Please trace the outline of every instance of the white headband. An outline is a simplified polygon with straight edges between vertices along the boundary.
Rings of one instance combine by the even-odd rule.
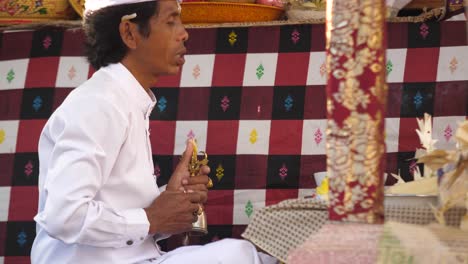
[[[86,0],[85,3],[85,13],[97,11],[98,10],[106,7],[120,5],[127,4],[131,4],[143,2],[156,1],[154,0]]]

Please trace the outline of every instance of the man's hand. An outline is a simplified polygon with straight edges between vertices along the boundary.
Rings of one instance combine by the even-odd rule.
[[[178,191],[164,191],[157,197],[149,207],[144,209],[147,215],[150,225],[149,233],[152,234],[157,234],[155,233],[170,235],[190,231],[192,228],[192,223],[198,220],[197,213],[199,209],[200,203],[202,203],[201,196],[199,193],[190,191],[185,193]]]
[[[202,166],[198,175],[190,178],[190,174],[188,170],[189,163],[191,159],[193,151],[193,147],[192,141],[189,141],[180,161],[173,173],[167,185],[166,190],[171,191],[177,191],[184,192],[192,191],[201,194],[201,203],[205,203],[207,199],[207,192],[208,190],[206,186],[209,180],[208,175],[210,172],[210,168],[207,166]]]
[[[192,156],[194,145],[189,141],[183,155],[181,160],[174,171],[167,185],[166,190],[159,195],[149,207],[144,209],[147,215],[150,225],[149,233],[152,234],[158,233],[163,234],[175,234],[190,231],[192,228],[192,223],[197,221],[198,217],[197,213],[201,205],[207,201],[207,186],[209,179],[210,168],[207,166],[202,166],[197,176],[191,177],[188,168]]]

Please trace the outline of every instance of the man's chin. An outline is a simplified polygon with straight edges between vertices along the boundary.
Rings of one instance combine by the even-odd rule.
[[[180,72],[182,67],[178,66],[174,67],[171,67],[173,68],[167,70],[167,71],[160,74],[160,76],[167,76],[178,75]]]

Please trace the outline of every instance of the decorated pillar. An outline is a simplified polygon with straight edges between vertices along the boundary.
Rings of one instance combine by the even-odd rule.
[[[326,37],[328,82],[327,87],[327,113],[328,117],[327,132],[327,168],[330,188],[329,197],[329,219],[334,220],[373,223],[383,223],[383,176],[385,160],[384,121],[385,116],[387,91],[386,80],[386,55],[385,0],[328,0],[327,7]]]
[[[468,37],[468,0],[464,0],[464,4],[462,5],[464,5],[465,13],[465,17],[467,18],[466,25],[467,39]]]

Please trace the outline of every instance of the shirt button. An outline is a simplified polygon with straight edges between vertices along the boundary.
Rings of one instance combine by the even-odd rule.
[[[140,237],[140,240],[144,240],[144,237]]]
[[[129,240],[125,243],[130,246],[131,245],[133,244],[133,241],[131,240]]]

